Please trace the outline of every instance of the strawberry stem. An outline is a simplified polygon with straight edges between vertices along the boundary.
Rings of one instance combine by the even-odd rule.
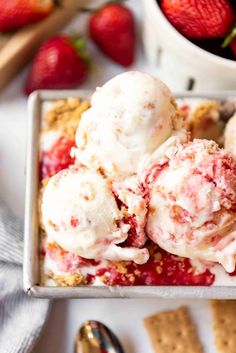
[[[226,48],[231,42],[235,37],[236,39],[236,24],[235,24],[232,30],[228,36],[224,39],[224,41],[221,46],[223,47],[221,48]]]
[[[97,8],[96,10],[91,8],[80,8],[80,10],[79,8],[80,12],[85,13],[92,13],[97,11]]]
[[[74,43],[74,46],[78,52],[83,51],[86,47],[86,43],[85,38],[81,37],[79,38],[74,40],[73,45]]]
[[[88,69],[91,67],[91,59],[86,49],[86,39],[83,37],[79,36],[75,33],[71,33],[70,37],[71,37],[72,44],[76,51],[80,57],[85,63]]]

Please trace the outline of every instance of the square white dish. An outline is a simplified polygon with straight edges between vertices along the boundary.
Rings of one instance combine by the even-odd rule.
[[[27,154],[26,187],[25,212],[25,243],[24,266],[24,289],[30,296],[49,298],[80,298],[119,297],[140,298],[144,297],[161,298],[224,298],[231,299],[236,298],[236,277],[230,281],[223,281],[221,285],[213,285],[209,287],[203,286],[99,286],[83,285],[76,287],[52,287],[40,285],[39,243],[38,216],[38,190],[39,140],[43,107],[47,102],[56,101],[60,99],[65,99],[69,97],[76,97],[88,100],[91,95],[91,91],[77,90],[65,90],[61,91],[39,91],[32,94],[29,99],[28,143]],[[213,94],[195,93],[186,92],[175,94],[176,98],[191,98],[214,99],[222,100],[227,99],[236,99],[236,92],[221,92]]]

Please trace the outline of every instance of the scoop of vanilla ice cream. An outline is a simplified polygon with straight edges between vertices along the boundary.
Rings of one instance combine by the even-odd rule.
[[[226,125],[224,135],[224,146],[227,150],[232,152],[232,153],[236,154],[236,112],[229,120]]]
[[[95,171],[91,171],[86,168],[73,166],[66,170],[61,171],[50,179],[44,191],[42,203],[42,211],[43,221],[47,234],[53,238],[61,247],[69,251],[74,252],[85,258],[92,259],[106,259],[114,261],[123,260],[132,260],[139,264],[145,263],[149,257],[147,249],[140,249],[132,247],[120,247],[116,245],[126,240],[128,235],[129,225],[122,222],[123,216],[117,205],[110,186],[100,173]]]
[[[146,155],[150,154],[166,140],[172,133],[174,128],[176,115],[176,107],[174,99],[169,89],[160,80],[145,73],[139,72],[126,72],[115,77],[96,90],[91,99],[91,108],[84,113],[78,127],[76,138],[77,148],[74,152],[79,162],[87,167],[91,167],[96,169],[101,168],[105,174],[115,178],[125,177],[136,173],[139,163]]]
[[[171,253],[189,258],[221,263],[228,272],[234,271],[236,260],[236,157],[219,148],[215,142],[207,140],[193,140],[195,141],[169,147],[161,158],[152,164],[145,172],[143,177],[145,181],[146,193],[150,201],[146,227],[148,236],[162,248]]]

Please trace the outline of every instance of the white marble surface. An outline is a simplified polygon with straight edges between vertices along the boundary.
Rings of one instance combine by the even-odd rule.
[[[189,305],[194,318],[198,324],[200,335],[208,353],[214,353],[213,342],[210,326],[210,320],[207,301],[189,301],[151,300],[103,299],[86,300],[77,300],[57,301],[53,304],[52,311],[42,336],[33,353],[68,353],[73,352],[74,337],[79,326],[87,319],[95,319],[100,320],[109,325],[121,339],[127,353],[145,353],[152,352],[142,321],[143,317],[159,310],[173,308],[183,304]],[[26,133],[27,115],[27,101],[22,92],[22,87],[26,74],[26,68],[0,95],[0,192],[7,203],[19,216],[23,218],[24,208]],[[81,88],[92,88],[103,83],[112,76],[124,70],[103,57],[94,46],[90,44],[90,50],[94,59],[94,65],[89,80]],[[147,64],[140,49],[135,65],[131,69],[138,69],[162,76],[160,72]],[[70,28],[77,28],[83,33],[86,23],[86,15],[78,17],[70,26]],[[141,18],[142,14],[140,0],[132,0],[128,3],[136,13],[137,18]]]
[[[206,353],[217,353],[214,349],[213,336],[211,330],[211,323],[209,310],[205,301],[180,300],[176,301],[170,300],[140,300],[124,299],[88,300],[71,300],[66,302],[61,300],[56,301],[53,306],[51,314],[39,343],[33,353],[73,353],[74,340],[76,333],[82,322],[91,319],[99,320],[108,325],[117,334],[123,345],[126,353],[151,353],[153,352],[146,332],[143,325],[143,317],[151,315],[158,311],[171,309],[182,305],[186,305],[190,308],[191,314],[198,327],[200,339],[203,342]]]

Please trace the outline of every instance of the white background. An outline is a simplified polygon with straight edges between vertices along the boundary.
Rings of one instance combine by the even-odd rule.
[[[102,299],[86,300],[79,300],[55,301],[48,321],[42,336],[33,353],[68,353],[73,352],[74,338],[79,327],[85,320],[92,319],[100,320],[110,326],[119,337],[127,353],[145,353],[152,352],[142,321],[145,316],[150,315],[158,311],[177,307],[183,304],[189,305],[194,319],[198,325],[200,336],[206,348],[206,353],[214,353],[209,310],[207,302],[198,300],[153,300]],[[23,218],[24,210],[25,170],[26,134],[27,112],[27,101],[22,92],[22,88],[27,72],[27,67],[0,95],[0,193],[10,207],[14,210],[16,214]],[[91,43],[89,47],[92,54],[94,64],[88,80],[81,88],[95,88],[117,73],[122,72],[122,68],[103,57]],[[135,65],[131,69],[138,69],[162,76],[154,67],[148,66],[140,48]],[[77,19],[71,24],[69,28],[78,29],[81,33],[86,32],[87,15],[78,15]],[[129,5],[134,11],[139,24],[138,29],[141,33],[140,20],[142,16],[140,0],[129,0]]]

